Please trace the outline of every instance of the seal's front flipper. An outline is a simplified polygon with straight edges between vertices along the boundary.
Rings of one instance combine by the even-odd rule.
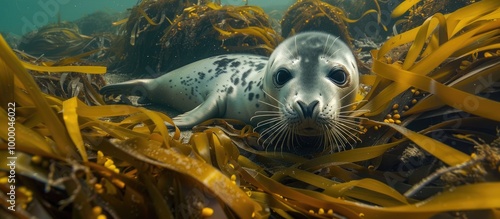
[[[209,119],[217,117],[223,117],[225,110],[225,98],[215,95],[210,95],[204,102],[195,108],[187,112],[177,116],[173,118],[174,124],[180,128],[191,128]]]
[[[99,92],[103,95],[105,96],[114,95],[137,96],[140,98],[137,103],[142,103],[149,102],[149,95],[150,97],[148,90],[148,83],[150,83],[151,79],[140,79],[136,80],[133,80],[115,84],[108,85],[101,88]]]

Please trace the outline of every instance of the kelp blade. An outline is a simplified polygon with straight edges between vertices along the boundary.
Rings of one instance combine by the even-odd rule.
[[[15,56],[8,53],[10,49],[3,44],[0,57],[7,67],[0,78],[9,78],[8,74],[15,75],[17,81],[16,95],[23,98],[23,112],[30,112],[29,108],[40,110],[43,114],[36,125],[19,126],[19,137],[37,136],[31,141],[19,142],[18,150],[29,154],[50,158],[53,165],[59,164],[84,172],[85,178],[77,178],[74,183],[90,191],[88,196],[67,184],[63,187],[68,195],[75,194],[74,205],[84,206],[83,214],[88,212],[88,206],[100,206],[111,216],[115,210],[128,208],[116,203],[132,202],[129,189],[134,190],[135,199],[142,200],[143,212],[156,212],[149,215],[170,217],[175,214],[176,207],[183,206],[184,191],[199,186],[218,199],[218,204],[230,210],[225,211],[229,217],[252,218],[269,217],[272,209],[284,217],[302,216],[307,217],[389,218],[400,217],[409,218],[430,218],[439,213],[465,211],[487,210],[498,216],[500,191],[498,182],[477,182],[473,184],[450,187],[428,199],[416,200],[405,197],[382,180],[362,177],[363,171],[384,176],[382,172],[362,166],[359,162],[377,159],[391,149],[407,141],[412,141],[440,161],[451,166],[469,161],[473,157],[427,136],[426,132],[450,124],[438,124],[422,131],[413,131],[403,126],[368,120],[363,124],[374,126],[385,126],[402,134],[402,138],[392,142],[326,155],[312,159],[300,158],[285,154],[278,155],[249,149],[241,149],[257,158],[280,159],[292,164],[272,173],[263,170],[260,163],[239,154],[237,146],[245,145],[249,139],[259,137],[250,129],[236,130],[222,124],[210,125],[203,129],[195,130],[188,144],[182,144],[178,128],[171,137],[163,121],[173,122],[166,115],[146,109],[129,106],[89,106],[75,98],[61,101],[42,94]],[[374,85],[373,90],[383,90],[376,95],[367,96],[365,107],[375,114],[388,108],[391,99],[412,87],[427,91],[445,104],[452,106],[462,98],[476,99],[481,103],[477,111],[469,111],[481,117],[498,121],[498,116],[491,113],[491,109],[498,108],[498,102],[450,86],[433,77],[434,69],[450,57],[466,55],[469,51],[467,47],[450,50],[451,44],[460,41],[470,43],[479,39],[486,41],[497,36],[498,21],[487,19],[500,18],[497,10],[485,6],[495,6],[497,1],[485,0],[481,3],[462,9],[483,23],[465,22],[455,22],[456,15],[437,15],[434,22],[392,38],[379,50],[374,52],[375,63],[373,70],[376,76],[365,76],[363,81]],[[419,38],[416,46],[411,50],[406,64],[388,64],[384,56],[397,46],[414,41]],[[430,34],[438,41],[424,52],[424,40]],[[108,165],[100,164],[94,156],[100,151],[105,153]],[[80,68],[88,73],[102,72],[102,69]],[[322,170],[333,171],[333,175],[326,177],[320,174]],[[402,9],[410,7],[419,1],[408,1]],[[168,211],[154,210],[154,207],[173,207]],[[2,88],[13,86],[7,81],[0,81]],[[0,117],[0,122],[4,123],[6,119],[4,109]],[[110,160],[116,163],[116,172],[109,166]],[[6,139],[5,129],[1,129],[0,138]],[[98,186],[106,185],[107,190],[98,192]],[[23,113],[19,115],[20,122],[29,116]],[[432,31],[438,26],[449,32]],[[381,89],[377,88],[377,83],[390,85]],[[146,202],[151,200],[162,200],[155,205]],[[1,150],[6,150],[6,144],[0,143]],[[22,90],[27,88],[30,95],[23,94]],[[50,71],[50,68],[40,68],[39,71]],[[71,68],[65,70],[74,71],[79,69]],[[35,140],[45,143],[36,144]],[[62,108],[62,117],[58,114]],[[494,46],[487,49],[498,49]]]

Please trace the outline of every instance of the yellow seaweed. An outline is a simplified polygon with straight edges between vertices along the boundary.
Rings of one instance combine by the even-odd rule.
[[[398,17],[404,14],[409,9],[416,4],[422,0],[405,0],[400,4],[392,11],[391,16],[392,17]]]
[[[470,44],[474,44],[480,39],[497,34],[497,29],[500,24],[493,20],[487,22],[483,22],[481,26],[473,25],[471,16],[464,19],[459,18],[455,15],[467,12],[468,13],[480,14],[475,19],[482,21],[495,15],[498,16],[500,3],[497,1],[482,1],[458,10],[452,14],[443,16],[438,14],[434,16],[439,22],[431,25],[432,18],[427,20],[423,26],[414,29],[391,38],[377,51],[372,52],[374,59],[373,71],[376,73],[382,73],[379,68],[389,68],[393,71],[404,71],[405,69],[420,75],[424,75],[428,74],[446,60],[449,56],[461,56],[456,52],[470,52],[461,50]],[[377,93],[384,94],[373,97],[372,101],[366,102],[364,109],[370,108],[371,112],[367,115],[375,115],[381,112],[384,106],[387,106],[388,101],[408,88],[408,86],[398,83],[390,83],[382,90],[372,89],[366,98],[372,98],[372,94]],[[398,62],[389,65],[384,60],[386,55],[390,50],[415,40],[402,66],[399,66]],[[425,56],[419,56],[424,45],[425,40],[429,34],[433,37],[436,33],[439,40],[439,47],[435,48],[435,51],[427,51]],[[466,30],[462,35],[454,36],[456,32],[467,27],[463,25],[470,23],[471,27]],[[486,108],[482,108],[482,115],[488,114]],[[460,97],[464,98],[472,96],[462,93]],[[435,24],[440,27],[438,32],[432,31],[436,28]],[[443,97],[448,99],[448,103],[457,106],[450,101],[444,94]],[[490,106],[495,105],[486,100]],[[481,43],[488,43],[488,41],[482,40]],[[439,86],[444,89],[451,90],[451,88],[446,88]],[[451,91],[455,93],[461,93],[460,91]],[[454,103],[459,103],[457,97]],[[446,22],[442,21],[444,16]],[[387,79],[376,79],[383,81]],[[458,45],[463,45],[463,47],[457,46]]]
[[[124,19],[123,19],[112,23],[113,26],[117,26],[125,24],[128,22],[128,18]]]
[[[457,108],[458,109],[483,117],[498,121],[500,121],[500,115],[499,115],[490,109],[500,108],[500,102],[498,102],[474,95],[468,93],[442,84],[430,78],[399,69],[395,68],[383,68],[376,64],[374,64],[374,70],[384,72],[378,75],[393,79],[397,78],[402,80],[395,80],[398,82],[413,85],[419,89],[424,90],[433,94],[446,104]],[[474,102],[475,106],[467,107],[462,104],[463,102],[469,100]],[[405,72],[405,77],[399,77],[393,72]]]
[[[497,55],[500,23],[491,19],[500,17],[497,1],[485,0],[479,3],[460,9],[460,13],[467,12],[474,18],[460,18],[455,13],[448,15],[436,15],[420,27],[389,39],[374,55],[373,75],[361,76],[362,83],[373,87],[361,106],[375,116],[395,107],[390,106],[391,100],[407,90],[416,89],[429,95],[400,116],[412,115],[442,106],[446,104],[479,116],[445,121],[418,131],[410,130],[403,125],[390,124],[370,119],[362,120],[365,127],[384,127],[391,133],[400,133],[403,138],[384,143],[320,156],[311,159],[291,154],[260,151],[251,148],[259,136],[250,127],[236,121],[210,120],[196,127],[187,144],[181,143],[179,128],[170,135],[163,122],[173,123],[172,119],[164,114],[138,107],[119,105],[90,106],[74,98],[64,100],[42,93],[9,48],[0,39],[0,89],[5,92],[13,91],[13,97],[0,99],[2,104],[15,98],[18,104],[17,134],[21,139],[17,142],[20,155],[20,172],[28,181],[30,172],[44,177],[36,178],[47,183],[48,187],[58,186],[70,196],[60,203],[82,206],[81,211],[75,212],[73,216],[81,217],[92,215],[92,209],[100,207],[99,215],[113,215],[138,218],[146,216],[180,217],[178,210],[189,205],[191,218],[207,215],[211,207],[203,206],[196,208],[185,202],[191,191],[201,190],[200,194],[207,193],[215,198],[227,216],[243,218],[266,218],[278,215],[285,218],[304,217],[388,218],[401,217],[410,219],[429,218],[444,212],[488,210],[488,215],[494,218],[499,215],[500,201],[500,182],[492,180],[454,186],[426,199],[410,199],[395,190],[385,176],[394,172],[378,170],[376,161],[389,150],[411,141],[440,161],[452,167],[474,158],[426,135],[432,132],[451,128],[458,133],[465,132],[460,128],[491,127],[498,126],[499,117],[492,112],[500,103],[476,95],[482,90],[472,85],[484,77],[490,77],[492,81],[498,81],[499,64]],[[405,59],[389,61],[391,51],[406,43],[413,43]],[[113,161],[119,171],[114,172],[91,156],[95,151],[102,152]],[[462,109],[455,105],[464,99],[472,99],[479,102],[477,109]],[[229,29],[262,37],[272,43],[268,33],[253,29]],[[5,125],[7,120],[3,104],[0,115],[0,138],[6,139]],[[29,162],[30,155],[42,156],[50,167],[34,168],[37,162]],[[492,173],[498,173],[498,163],[478,163]],[[275,171],[270,171],[262,164],[268,161],[277,165]],[[7,147],[5,141],[0,141],[0,155],[5,156]],[[55,166],[68,171],[67,175],[57,176]],[[478,174],[463,168],[463,174]],[[362,165],[362,161],[375,163],[369,166]],[[239,151],[252,155],[248,157],[240,155]],[[43,72],[56,72],[42,67]],[[403,181],[397,185],[411,186]],[[237,130],[233,125],[244,126]],[[477,132],[483,137],[489,134]],[[80,178],[83,172],[87,179]],[[49,191],[38,191],[44,195]],[[461,127],[454,127],[458,121]],[[490,144],[498,144],[498,139]],[[139,213],[131,214],[131,209]]]
[[[15,72],[15,76],[25,83],[25,87],[27,91],[32,97],[33,101],[37,107],[45,124],[53,134],[57,149],[56,153],[60,155],[68,155],[76,158],[77,156],[75,152],[68,147],[68,145],[71,145],[69,138],[66,134],[55,134],[59,131],[56,130],[64,130],[64,127],[56,115],[51,109],[46,100],[43,96],[42,93],[31,76],[27,72],[20,61],[17,58],[5,41],[2,36],[0,38],[0,57],[5,63],[9,63],[8,66],[10,71],[2,72],[2,74],[12,74],[12,72]]]
[[[70,99],[63,102],[63,118],[69,135],[77,149],[83,161],[86,162],[88,161],[88,157],[86,151],[80,130],[77,111],[79,107],[82,103],[77,100],[76,96]]]
[[[138,7],[137,9],[141,15],[145,18],[150,25],[157,26],[158,24],[151,19],[141,7]]]
[[[29,151],[42,151],[46,154],[53,154],[57,153],[42,136],[30,129],[21,124],[16,124],[16,134],[17,136],[16,143],[22,150]],[[7,124],[9,120],[8,119],[7,114],[3,109],[0,113],[0,120],[1,124],[0,127],[3,130],[8,130]],[[8,139],[7,132],[0,132],[0,137],[3,139]]]
[[[24,62],[21,64],[25,67],[24,68],[41,72],[76,72],[92,74],[102,74],[106,73],[106,67],[98,66],[49,66],[51,67],[45,66],[41,66],[35,65],[28,63]]]

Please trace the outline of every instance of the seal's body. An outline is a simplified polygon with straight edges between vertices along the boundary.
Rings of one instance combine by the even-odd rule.
[[[264,108],[258,100],[263,98],[262,85],[262,79],[268,58],[264,56],[231,54],[211,57],[184,66],[155,79],[139,79],[107,86],[101,89],[102,94],[122,94],[139,96],[149,102],[168,107],[184,113],[173,119],[178,127],[189,128],[211,118],[232,118],[251,124],[250,118],[254,115],[257,110]]]
[[[100,91],[104,94],[124,94],[141,96],[153,103],[164,105],[185,113],[174,118],[174,122],[177,126],[189,128],[211,118],[226,118],[237,119],[261,128],[261,135],[274,136],[267,139],[268,143],[278,140],[289,143],[297,136],[319,136],[324,144],[344,146],[353,131],[351,118],[345,114],[351,110],[359,82],[359,77],[355,58],[347,45],[332,35],[318,32],[305,32],[288,39],[278,46],[269,58],[261,56],[237,54],[216,56],[198,61],[167,73],[157,79],[134,80],[107,86]]]

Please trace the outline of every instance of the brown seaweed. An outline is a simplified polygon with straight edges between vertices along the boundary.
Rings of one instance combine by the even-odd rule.
[[[347,43],[350,48],[354,51],[356,51],[348,27],[348,23],[355,23],[365,15],[369,13],[376,13],[377,11],[373,9],[367,10],[356,20],[350,19],[342,8],[331,5],[326,2],[315,0],[299,0],[287,10],[281,22],[282,31],[281,32],[283,37],[290,37],[298,33],[308,31],[320,31],[329,33],[339,37],[342,40]],[[358,58],[358,64],[359,68],[362,73],[368,73],[369,69]],[[378,7],[378,3],[375,0],[375,2]],[[379,18],[379,24],[380,22],[380,16]]]
[[[127,72],[148,73],[155,75],[159,72],[165,72],[195,61],[212,56],[221,54],[241,52],[264,55],[268,55],[281,40],[271,27],[268,16],[260,8],[253,6],[222,6],[210,2],[198,5],[169,0],[170,1],[143,1],[133,9],[125,27],[125,34],[118,45],[123,46],[123,50],[118,52],[120,59],[115,65],[122,66],[119,70]]]
[[[58,59],[70,57],[97,50],[105,50],[110,47],[110,42],[114,37],[110,35],[98,35],[92,37],[80,34],[79,29],[74,23],[66,22],[47,25],[38,30],[24,35],[17,48],[30,55],[38,57],[45,57],[51,59]],[[94,60],[100,59],[100,56],[105,56],[105,54],[95,52]]]
[[[272,51],[282,40],[278,33],[271,27],[268,17],[261,8],[254,6],[221,6],[213,3],[209,3],[205,5],[196,5],[185,9],[183,13],[174,20],[172,26],[166,30],[161,40],[162,50],[160,65],[160,70],[169,70],[192,62],[201,59],[216,55],[231,53],[242,53],[264,55],[269,55]]]
[[[446,15],[436,14],[416,28],[391,38],[379,49],[373,52],[373,75],[362,75],[362,82],[371,88],[358,108],[371,111],[357,111],[367,118],[362,124],[367,133],[361,136],[364,144],[354,149],[307,159],[293,154],[258,151],[254,149],[259,136],[251,127],[236,121],[211,120],[198,125],[187,143],[183,142],[178,129],[169,132],[163,122],[173,123],[168,116],[145,108],[121,105],[90,106],[75,97],[67,99],[43,93],[32,76],[25,68],[41,72],[71,72],[104,73],[105,69],[79,65],[81,61],[59,60],[60,66],[32,65],[33,59],[20,52],[14,53],[0,36],[0,88],[3,95],[0,99],[0,156],[9,157],[9,102],[16,100],[16,184],[17,203],[15,212],[6,210],[8,202],[2,202],[1,217],[29,218],[41,212],[53,217],[96,218],[161,218],[225,216],[232,218],[267,218],[272,217],[295,218],[446,218],[452,216],[472,218],[498,218],[500,206],[499,114],[494,110],[499,108],[500,32],[500,1],[483,0]],[[0,188],[2,197],[9,189],[7,159],[1,159]],[[265,33],[245,30],[239,32],[259,35]],[[237,27],[230,26],[226,31],[238,31]],[[397,56],[391,53],[405,51]],[[54,64],[48,60],[40,61]]]

